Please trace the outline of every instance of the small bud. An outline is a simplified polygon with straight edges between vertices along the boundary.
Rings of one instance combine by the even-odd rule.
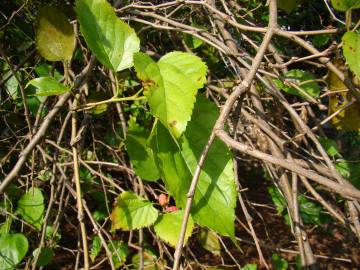
[[[167,212],[174,212],[178,210],[176,206],[167,206],[165,210]]]
[[[168,199],[167,195],[163,194],[160,194],[158,197],[158,201],[161,206],[163,207],[167,205],[168,203]]]

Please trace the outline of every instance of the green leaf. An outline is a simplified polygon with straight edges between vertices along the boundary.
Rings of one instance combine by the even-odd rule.
[[[183,36],[185,44],[190,48],[193,49],[195,49],[199,47],[203,44],[203,41],[200,39],[190,34],[186,34],[186,32]]]
[[[126,141],[126,145],[130,159],[136,174],[144,180],[151,181],[155,181],[160,178],[160,174],[156,165],[155,162],[152,150],[149,146],[147,140],[150,134],[146,129],[137,124],[133,118],[129,122],[128,132]]]
[[[53,70],[53,66],[45,63],[40,63],[35,67],[35,71],[39,78],[40,77],[54,77],[57,81],[60,81],[63,77],[63,76],[57,69]],[[52,75],[53,72],[53,76]]]
[[[275,270],[286,270],[288,267],[288,262],[284,259],[282,258],[277,254],[276,253],[272,255],[272,262],[274,269]]]
[[[242,270],[257,270],[257,265],[255,264],[246,264],[245,266],[240,269]]]
[[[1,224],[0,229],[0,236],[3,235],[8,234],[10,231],[11,226],[12,222],[12,218],[13,217],[9,216],[5,219],[4,223]]]
[[[298,0],[278,0],[278,7],[283,10],[288,14],[289,14],[298,6],[299,2]]]
[[[346,11],[350,9],[353,9],[360,8],[360,1],[358,0],[331,0],[331,2],[333,6],[336,10],[342,11]]]
[[[180,234],[181,228],[184,212],[183,210],[173,212],[164,214],[159,217],[154,226],[154,229],[157,236],[166,242],[175,247],[178,241],[178,238]],[[190,214],[184,240],[185,245],[187,241],[191,235],[194,227],[194,223],[192,218]]]
[[[299,211],[303,221],[306,224],[315,224],[320,225],[322,224],[321,215],[322,207],[313,202],[309,200],[305,197],[305,196],[301,195],[298,197],[299,207]]]
[[[158,216],[158,210],[154,208],[151,202],[145,200],[133,193],[126,191],[120,194],[116,202],[110,217],[112,222],[112,230],[116,230],[119,229],[127,231],[141,228],[149,226],[153,224],[156,220]]]
[[[312,38],[312,43],[313,43],[315,47],[322,47],[329,43],[329,42],[331,39],[331,35],[316,35],[316,36]]]
[[[95,259],[97,257],[100,252],[102,247],[101,242],[101,240],[99,236],[95,235],[93,238],[90,251],[90,258],[93,263]]]
[[[27,86],[31,85],[37,88],[36,91],[36,96],[47,96],[58,95],[63,94],[69,91],[70,91],[70,89],[57,81],[57,80],[52,77],[41,77],[32,80],[27,83],[26,88]]]
[[[196,99],[195,97],[198,89],[202,87],[206,81],[206,76],[207,68],[204,62],[196,56],[188,53],[178,52],[173,52],[165,55],[156,63],[148,56],[142,53],[138,53],[134,55],[134,63],[138,78],[142,80],[146,96],[153,116],[158,117],[162,124],[178,139],[185,130],[187,123],[191,117],[193,107]]]
[[[36,116],[38,110],[40,105],[41,105],[41,102],[38,97],[32,96],[31,97],[30,95],[26,97],[26,102],[30,111],[30,113],[34,116]],[[43,110],[41,117],[43,118],[44,114],[43,116],[45,110]]]
[[[39,53],[47,60],[52,61],[56,61],[71,60],[73,52],[75,48],[75,36],[72,25],[71,25],[66,17],[61,10],[55,7],[51,6],[45,6],[40,9],[38,19],[38,27],[36,37],[36,42]]]
[[[43,267],[49,264],[52,260],[54,256],[54,252],[51,248],[47,247],[42,247],[41,250],[38,248],[33,251],[33,255],[34,257],[38,255],[36,254],[40,251],[39,258],[38,256],[37,266],[42,267]]]
[[[322,224],[327,220],[327,216],[322,213],[322,207],[317,204],[309,200],[305,196],[301,195],[299,197],[298,195],[299,210],[301,217],[305,224]],[[283,215],[288,225],[290,220],[288,214],[286,201],[284,197],[276,187],[269,187],[268,190],[275,205],[279,214]]]
[[[18,202],[17,208],[16,212],[20,214],[24,220],[35,227],[40,230],[41,226],[43,222],[44,210],[45,209],[44,204],[44,198],[42,193],[40,189],[35,187],[34,188],[30,188],[28,192],[23,195]]]
[[[343,44],[343,53],[345,57],[347,63],[351,71],[360,79],[360,35],[359,33],[351,32],[346,32],[342,38]],[[359,6],[360,8],[360,3]]]
[[[18,92],[19,86],[18,82],[15,77],[15,76],[12,75],[5,83],[5,88],[10,97],[14,100],[18,97]],[[17,71],[17,76],[21,76],[22,75],[18,72]],[[6,75],[9,73],[5,73]]]
[[[111,254],[113,254],[112,257],[113,262],[116,269],[123,265],[126,260],[126,259],[128,252],[128,246],[122,242],[118,240],[111,241],[113,242],[108,244],[109,248]]]
[[[5,234],[0,237],[0,269],[5,270],[11,270],[15,269],[16,265],[21,262],[21,261],[25,256],[28,250],[28,241],[26,237],[22,234]]]
[[[319,141],[321,144],[325,149],[328,154],[329,155],[333,157],[337,155],[340,155],[340,151],[336,142],[336,141],[324,137],[320,137],[319,140]]]
[[[144,270],[161,270],[165,269],[166,263],[166,261],[164,261],[156,256],[156,255],[152,250],[148,249],[144,249]],[[140,261],[140,255],[141,254],[137,253],[132,257],[131,262],[133,267],[131,268],[134,269],[139,269]]]
[[[222,235],[234,236],[234,227],[236,200],[236,189],[234,179],[235,179],[233,169],[232,154],[226,145],[218,139],[215,139],[209,151],[201,172],[195,195],[195,204],[193,205],[192,212],[194,220],[202,226],[206,226],[216,231]],[[194,172],[198,161],[219,115],[219,111],[216,105],[203,96],[199,96],[197,100],[191,120],[183,137],[182,144],[182,155],[192,175]],[[221,216],[221,219],[209,219],[208,216]]]
[[[55,234],[55,229],[51,226],[46,226],[45,235],[46,239],[50,240],[51,239],[54,243],[58,243],[61,239],[61,235],[57,230]]]
[[[201,230],[201,231],[198,235],[198,240],[202,247],[208,251],[214,254],[219,256],[221,251],[221,246],[217,235],[214,231],[210,230]]]
[[[360,190],[360,163],[350,162],[345,160],[337,163],[336,164],[336,168],[342,176],[348,179],[354,186]]]
[[[87,101],[89,103],[103,101],[109,98],[104,92],[93,92],[88,96]],[[105,103],[101,104],[100,104],[93,107],[89,110],[89,113],[93,115],[100,115],[107,111],[108,107],[109,104]]]
[[[139,51],[140,47],[140,42],[134,30],[127,24],[117,17],[113,8],[106,0],[76,0],[76,5],[75,9],[79,21],[82,33],[88,46],[102,64],[113,71],[120,71],[130,67],[133,65],[133,54]]]
[[[269,193],[274,204],[275,204],[278,214],[282,214],[286,208],[286,201],[282,194],[279,191],[276,187],[269,187],[268,190]]]
[[[318,97],[320,93],[320,89],[318,84],[315,80],[315,77],[311,74],[305,71],[296,69],[294,69],[289,71],[284,74],[284,80],[287,80],[295,84],[308,94],[313,97]],[[287,93],[301,97],[307,97],[303,94],[297,89],[293,87],[286,85],[283,80],[281,80],[275,79],[274,82],[278,88],[279,88]]]
[[[182,152],[169,133],[162,124],[158,123],[152,135],[152,146],[157,159],[157,163],[160,170],[167,189],[175,199],[178,207],[184,208],[186,204],[187,194],[196,165],[202,150],[207,142],[214,124],[218,116],[218,110],[216,106],[204,97],[199,96],[194,111],[192,119],[182,139]],[[209,151],[208,156],[203,167],[196,190],[191,213],[194,220],[197,224],[210,228],[222,235],[231,237],[234,236],[234,229],[236,194],[233,171],[232,156],[225,144],[216,139]],[[218,219],[211,217],[222,216]]]

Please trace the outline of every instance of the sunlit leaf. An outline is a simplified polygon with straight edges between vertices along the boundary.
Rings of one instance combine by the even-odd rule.
[[[347,63],[349,67],[352,72],[357,75],[358,78],[360,78],[360,35],[359,33],[351,32],[346,32],[342,38],[343,44],[343,52]]]
[[[336,10],[342,11],[346,11],[350,9],[353,9],[360,8],[360,1],[358,0],[331,0],[331,2],[333,6]]]
[[[38,17],[38,27],[36,37],[36,43],[40,54],[46,59],[50,61],[54,61],[71,60],[73,52],[75,48],[75,36],[72,25],[71,25],[66,17],[61,10],[53,6],[45,6],[40,9]]]
[[[57,80],[52,77],[41,77],[32,80],[27,83],[26,88],[30,85],[36,87],[36,96],[47,96],[58,95],[63,94],[69,91],[70,91],[70,89],[57,81]]]
[[[294,69],[289,71],[284,74],[284,80],[286,80],[298,86],[302,90],[312,97],[318,97],[320,93],[320,89],[318,84],[315,80],[315,78],[312,74],[302,70]],[[274,82],[278,88],[279,88],[287,93],[298,96],[302,97],[306,97],[301,91],[294,87],[286,84],[285,81],[276,79],[275,78]]]
[[[20,199],[18,202],[16,212],[19,213],[24,220],[38,229],[40,229],[43,222],[44,210],[45,210],[43,194],[39,188],[34,187],[29,189]]]
[[[255,264],[246,264],[245,266],[240,269],[242,270],[257,270],[257,265]]]
[[[142,81],[145,92],[152,114],[159,119],[164,126],[177,138],[185,131],[187,123],[190,119],[192,111],[195,101],[195,97],[198,89],[202,87],[206,81],[207,66],[196,56],[188,53],[178,52],[173,52],[167,54],[160,59],[157,63],[145,54],[141,53],[134,54],[134,63],[137,75]]]
[[[16,265],[21,262],[21,261],[25,256],[28,250],[28,241],[26,237],[22,234],[5,234],[0,237],[0,269],[5,270],[11,270],[15,269]]]
[[[106,0],[76,0],[76,5],[75,10],[80,23],[81,31],[89,48],[96,56],[101,63],[108,68],[114,71],[120,71],[130,67],[133,65],[133,54],[139,51],[140,46],[140,42],[134,30],[127,24],[117,17],[113,8]]]
[[[171,245],[175,247],[178,241],[178,238],[180,234],[184,211],[182,210],[177,211],[160,215],[154,226],[155,233],[163,240]],[[194,223],[192,218],[190,214],[188,221],[184,241],[184,245],[192,233],[194,227]]]
[[[135,194],[131,192],[126,191],[121,193],[117,199],[112,211],[110,218],[112,222],[112,230],[120,229],[126,231],[143,228],[152,225],[156,220],[158,216],[158,211],[153,207],[152,203],[148,201],[143,199]]]
[[[177,207],[184,208],[186,203],[188,189],[198,160],[204,147],[207,142],[214,124],[218,116],[218,110],[215,105],[204,97],[199,96],[194,111],[192,118],[182,139],[182,149],[180,150],[177,144],[169,133],[162,124],[158,124],[152,135],[152,147],[157,159],[157,163],[168,191],[175,198]],[[215,140],[209,152],[199,179],[195,194],[191,213],[194,220],[199,225],[208,227],[222,235],[234,237],[234,228],[236,196],[232,158],[231,154],[227,147],[219,140]],[[212,216],[221,216],[221,218],[208,218]]]

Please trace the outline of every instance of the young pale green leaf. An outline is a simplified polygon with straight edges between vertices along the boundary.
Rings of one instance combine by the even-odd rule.
[[[96,56],[101,63],[108,68],[114,71],[120,71],[130,67],[133,65],[133,54],[139,51],[140,47],[140,42],[134,30],[127,24],[117,17],[113,8],[106,0],[76,0],[76,5],[75,10],[80,23],[81,31],[89,48]]]
[[[58,95],[63,94],[69,91],[70,91],[70,89],[57,81],[57,80],[52,77],[41,77],[32,80],[27,83],[26,88],[30,85],[36,87],[36,96],[47,96]]]
[[[143,199],[135,194],[131,192],[125,191],[120,194],[113,208],[110,218],[112,222],[112,231],[119,229],[126,231],[137,229],[149,226],[153,224],[156,220],[158,216],[158,210],[153,207],[152,203],[148,201]]]
[[[360,35],[359,33],[351,32],[346,32],[342,38],[343,44],[343,53],[350,70],[355,73],[359,79],[360,77]]]
[[[154,226],[154,229],[157,236],[166,242],[175,247],[178,241],[178,238],[180,234],[183,216],[185,215],[183,210],[173,212],[164,214],[159,217]],[[185,244],[191,235],[194,227],[194,223],[192,218],[190,214],[187,226],[184,241]]]
[[[204,97],[199,96],[194,111],[192,118],[182,139],[182,150],[180,150],[177,144],[169,133],[162,124],[158,123],[152,135],[151,144],[156,157],[158,166],[160,170],[167,189],[175,199],[177,207],[185,207],[187,194],[196,165],[202,150],[207,142],[214,124],[218,116],[218,110],[215,105]],[[210,149],[202,171],[200,175],[194,198],[191,214],[195,222],[202,226],[208,227],[222,235],[227,236],[234,236],[234,229],[236,194],[231,153],[226,146],[220,140],[216,140]],[[221,216],[221,218],[208,218],[212,216]]]
[[[95,258],[97,257],[100,252],[102,247],[101,242],[101,241],[100,237],[96,235],[95,237],[94,235],[92,242],[90,251],[90,255],[89,256],[92,262],[94,262]]]
[[[40,256],[38,257],[37,266],[39,267],[43,267],[49,264],[52,260],[54,256],[54,250],[48,247],[44,247],[40,249],[38,248],[33,251],[33,256]],[[41,253],[38,255],[39,251]]]
[[[132,118],[129,122],[128,132],[126,142],[128,153],[132,164],[137,175],[144,180],[151,181],[155,181],[160,178],[160,174],[156,165],[155,162],[152,150],[149,146],[147,141],[150,134],[146,129],[138,125]]]
[[[336,10],[343,11],[345,12],[346,11],[350,9],[353,9],[360,8],[360,1],[358,0],[331,0],[331,2],[333,6]]]
[[[0,237],[0,269],[5,270],[11,270],[15,269],[17,264],[21,262],[21,261],[25,256],[28,250],[28,241],[26,237],[22,234],[5,234]]]
[[[198,240],[202,247],[208,251],[215,255],[220,255],[221,250],[221,246],[217,235],[214,231],[210,230],[201,230],[201,231],[198,235]]]
[[[75,36],[72,25],[71,25],[66,17],[61,10],[55,7],[51,6],[45,6],[40,9],[38,17],[38,27],[36,37],[36,42],[39,52],[46,60],[53,61],[58,61],[69,60],[72,58],[73,52],[75,48]]]
[[[298,86],[299,88],[312,97],[318,97],[320,93],[320,89],[318,84],[315,80],[315,77],[311,74],[305,71],[296,69],[293,69],[284,74],[284,79]],[[303,97],[307,97],[301,91],[294,87],[287,85],[281,80],[275,79],[274,82],[278,88],[279,88],[287,93],[298,96]]]
[[[151,111],[152,115],[159,118],[162,124],[178,139],[185,130],[187,123],[191,117],[192,111],[196,98],[197,90],[203,86],[206,81],[206,76],[207,68],[204,62],[196,56],[188,53],[178,52],[173,52],[165,55],[156,63],[148,56],[142,53],[135,54],[134,59],[134,64],[138,77],[143,81],[143,85],[145,92]]]
[[[39,188],[33,187],[35,188],[31,188],[19,199],[16,212],[19,213],[24,220],[35,227],[40,230],[43,220],[45,206],[44,205],[44,198],[42,193]]]

